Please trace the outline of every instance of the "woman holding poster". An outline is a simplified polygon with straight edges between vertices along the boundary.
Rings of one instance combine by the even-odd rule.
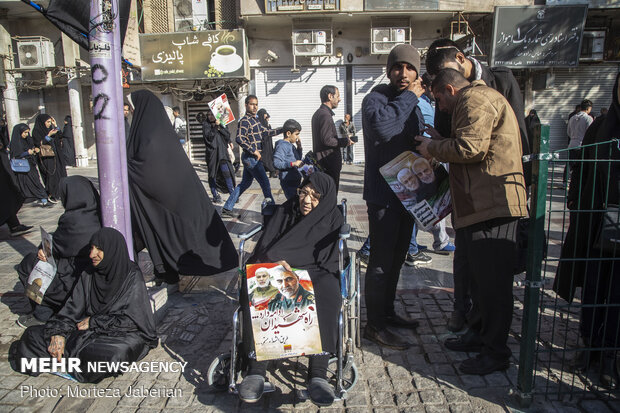
[[[337,351],[338,325],[338,318],[341,302],[339,279],[339,257],[338,246],[339,230],[344,221],[342,214],[337,207],[337,196],[334,181],[326,174],[315,172],[303,181],[298,191],[298,195],[278,207],[270,220],[257,244],[255,251],[248,263],[267,263],[279,262],[286,270],[281,274],[280,291],[282,295],[286,295],[288,289],[294,288],[294,278],[287,284],[287,275],[293,273],[291,267],[306,270],[309,274],[314,290],[313,297],[303,296],[300,288],[295,289],[295,293],[301,298],[293,301],[315,302],[319,322],[320,338],[323,353],[310,357],[308,387],[308,392],[312,402],[320,406],[332,405],[334,398],[334,388],[326,381],[329,356]],[[244,401],[250,403],[257,402],[262,395],[265,381],[267,362],[250,359],[247,375],[238,388],[240,397]],[[254,350],[254,342],[249,311],[245,310],[244,315],[244,342],[246,354],[250,355]],[[247,288],[242,288],[242,304],[247,310],[248,304]],[[274,277],[274,283],[278,283],[278,277]]]

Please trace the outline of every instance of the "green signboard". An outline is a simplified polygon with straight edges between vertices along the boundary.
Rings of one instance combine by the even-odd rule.
[[[152,34],[140,34],[140,52],[142,63],[142,79],[146,81],[173,80],[187,80],[216,78],[248,78],[249,73],[245,34],[243,29],[236,30],[217,30]]]

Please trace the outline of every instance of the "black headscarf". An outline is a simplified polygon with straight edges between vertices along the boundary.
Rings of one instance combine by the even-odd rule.
[[[33,147],[31,137],[23,138],[21,136],[24,131],[30,129],[27,124],[21,123],[16,125],[13,129],[11,137],[10,146],[11,157],[17,157]]]
[[[319,204],[306,216],[301,215],[298,195],[278,207],[257,244],[252,258],[252,262],[275,262],[284,258],[292,266],[309,270],[313,268],[320,268],[331,273],[338,273],[338,255],[337,242],[339,230],[344,221],[342,214],[336,207],[337,199],[335,184],[332,178],[322,172],[315,172],[303,181],[300,187],[304,188],[309,182],[314,186],[317,192],[321,194]]]
[[[72,124],[72,119],[70,115],[67,115],[64,120],[65,124],[62,130],[63,141],[62,151],[66,165],[76,166],[74,143]]]
[[[530,146],[530,148],[533,148],[533,144],[540,139],[541,135],[541,123],[536,111],[537,110],[532,109],[529,114],[525,119],[525,124]]]
[[[51,124],[48,129],[45,125],[46,121],[52,117],[47,114],[39,114],[36,118],[34,127],[31,134],[33,138],[33,141],[36,146],[40,146],[42,142],[43,144],[49,143],[45,139],[45,137],[53,127]]]
[[[135,108],[127,145],[127,154],[132,220],[138,248],[147,247],[157,272],[162,273],[174,272],[191,275],[212,275],[234,268],[238,262],[237,252],[223,223],[212,204],[197,174],[180,144],[162,104],[154,94],[146,90],[131,93],[131,99]]]
[[[248,262],[276,262],[284,259],[291,267],[307,270],[312,281],[316,298],[322,346],[324,351],[335,352],[337,347],[338,317],[341,301],[339,279],[339,262],[338,237],[340,228],[344,222],[343,215],[337,207],[337,196],[335,184],[332,178],[322,172],[315,172],[302,182],[301,188],[311,183],[320,195],[319,204],[305,216],[301,215],[298,195],[279,206],[267,224],[264,232],[258,242],[254,253]],[[240,303],[245,306],[246,296],[242,294]],[[245,324],[251,325],[251,321],[245,317]],[[247,346],[245,351],[252,351]],[[246,334],[250,334],[246,329]]]
[[[59,219],[57,228],[53,236],[55,253],[62,257],[74,257],[78,255],[84,255],[88,250],[92,235],[101,228],[100,217],[100,201],[98,192],[92,183],[86,178],[82,176],[70,176],[62,179],[60,185],[60,195],[65,211]]]
[[[90,244],[103,251],[103,258],[99,264],[94,268],[94,274],[92,286],[90,293],[91,305],[95,314],[106,311],[106,307],[113,302],[113,298],[118,294],[119,290],[132,267],[132,261],[130,260],[124,236],[120,232],[113,228],[103,227],[91,237]]]
[[[261,109],[257,112],[257,116],[259,121],[265,128],[269,128],[269,123],[267,119],[265,119],[265,115],[267,115],[267,117],[270,117],[265,108]]]
[[[1,147],[0,150],[6,152],[7,149],[10,143],[10,140],[8,128],[8,127],[5,121],[1,127],[0,125],[0,144],[2,145],[2,149]]]

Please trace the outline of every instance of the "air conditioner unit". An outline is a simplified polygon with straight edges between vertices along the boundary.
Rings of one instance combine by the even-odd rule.
[[[604,30],[585,30],[583,34],[581,52],[580,57],[580,61],[602,61],[604,57],[604,51],[606,31]]]
[[[332,55],[332,47],[331,32],[327,30],[319,30],[303,30],[293,31],[292,35],[293,51],[296,56],[313,56]]]
[[[41,69],[55,66],[54,51],[54,47],[52,42],[43,38],[38,39],[28,40],[20,40],[16,42],[19,67],[21,69]]]
[[[400,44],[410,43],[410,27],[373,27],[371,30],[371,54],[388,54],[395,45]]]

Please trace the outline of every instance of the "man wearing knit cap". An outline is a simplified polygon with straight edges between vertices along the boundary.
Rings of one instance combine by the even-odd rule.
[[[394,308],[394,301],[401,268],[405,259],[412,231],[414,220],[402,205],[378,170],[402,152],[416,150],[414,137],[423,129],[423,117],[418,105],[418,99],[424,91],[419,77],[420,57],[416,48],[406,43],[394,47],[388,57],[386,71],[390,83],[376,86],[364,99],[362,105],[362,121],[364,133],[365,166],[363,199],[367,202],[371,250],[365,282],[365,296],[368,320],[364,333],[364,337],[380,345],[400,350],[410,347],[400,334],[392,332],[391,327],[415,328],[419,323],[405,316],[397,315]]]

